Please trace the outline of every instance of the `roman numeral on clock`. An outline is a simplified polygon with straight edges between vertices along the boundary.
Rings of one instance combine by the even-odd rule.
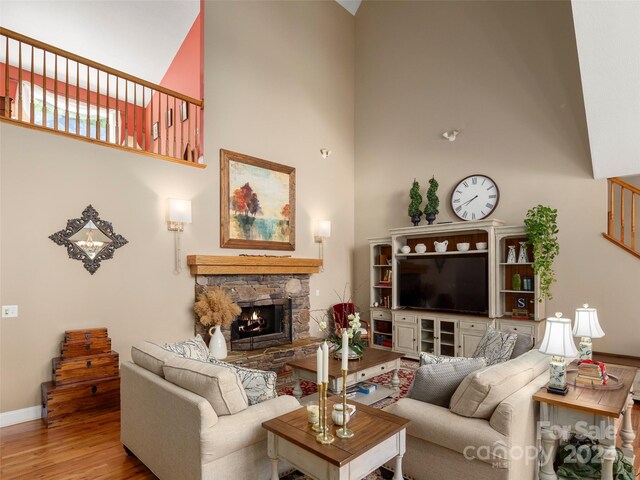
[[[472,213],[472,219],[475,220],[476,218],[476,214],[474,213]]]
[[[459,206],[455,208],[456,212],[460,212],[462,210],[462,206]]]
[[[497,197],[497,195],[493,194],[495,195],[489,195],[489,198],[492,199]]]
[[[462,213],[462,218],[465,218],[466,219],[468,214],[467,210],[466,212],[465,210],[463,214]]]
[[[469,186],[467,182],[465,182],[467,181],[463,182],[463,185],[466,187],[464,188],[468,188],[468,186]]]
[[[473,177],[472,180],[472,184],[476,185],[477,183],[477,177]]]
[[[486,208],[491,209],[495,206],[494,205],[490,203],[487,203],[485,206]]]
[[[454,203],[460,203],[461,199],[457,198],[458,199],[454,199],[453,202]]]
[[[491,185],[491,186],[487,188],[487,192],[488,191],[494,188],[494,185]]]
[[[464,193],[460,190],[456,190],[457,193],[461,194]]]

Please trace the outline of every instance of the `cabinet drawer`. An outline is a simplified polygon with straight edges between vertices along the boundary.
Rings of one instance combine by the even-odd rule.
[[[378,310],[372,310],[371,313],[371,319],[380,320],[391,320],[391,313],[390,311]]]
[[[483,322],[477,322],[462,320],[460,320],[459,325],[459,329],[471,330],[486,331],[487,329],[487,323]]]
[[[513,330],[518,333],[522,333],[528,335],[535,336],[535,326],[521,322],[513,321],[512,322],[500,321],[498,324],[498,329],[501,331]]]
[[[362,381],[378,375],[386,373],[393,370],[393,362],[390,363],[374,366],[364,370],[356,372],[357,381]]]
[[[415,323],[417,319],[418,318],[414,315],[398,313],[393,316],[394,321],[399,321],[411,323]]]

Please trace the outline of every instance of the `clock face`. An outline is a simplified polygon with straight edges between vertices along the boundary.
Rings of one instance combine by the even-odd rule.
[[[497,185],[491,178],[483,175],[472,175],[460,181],[454,189],[451,196],[451,205],[455,214],[461,219],[467,221],[483,219],[487,217],[493,212],[497,205],[499,200],[499,191]]]

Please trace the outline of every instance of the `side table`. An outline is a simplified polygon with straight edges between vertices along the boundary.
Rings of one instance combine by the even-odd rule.
[[[354,431],[354,437],[347,439],[336,438],[334,442],[328,445],[323,445],[316,441],[316,436],[307,420],[307,413],[304,407],[261,424],[268,431],[268,455],[272,462],[272,480],[278,480],[278,459],[282,459],[301,471],[318,480],[359,480],[385,463],[395,458],[395,469],[394,480],[402,480],[402,460],[406,447],[406,428],[410,421],[401,417],[354,402],[358,407],[349,424],[349,428]],[[327,407],[330,412],[334,404],[340,401],[340,397],[330,397]],[[334,436],[337,426],[329,424],[331,432]]]
[[[561,432],[582,433],[600,442],[602,457],[602,480],[613,480],[613,465],[616,458],[616,420],[622,416],[622,425],[620,429],[620,436],[622,440],[622,450],[626,458],[633,464],[634,460],[634,449],[633,444],[635,437],[632,426],[631,413],[633,402],[631,391],[636,372],[635,368],[612,365],[607,365],[607,371],[619,379],[622,388],[614,390],[598,390],[569,386],[569,391],[565,396],[548,393],[545,388],[540,389],[532,398],[540,403],[540,425],[539,432],[542,448],[539,475],[540,480],[557,480],[558,478],[553,466]]]

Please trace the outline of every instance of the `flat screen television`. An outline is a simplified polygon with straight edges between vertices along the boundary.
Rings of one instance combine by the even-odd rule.
[[[445,312],[452,312],[470,314],[488,314],[488,259],[486,254],[480,254],[449,255],[425,257],[408,257],[399,260],[398,286],[399,290],[399,303],[403,307]]]

